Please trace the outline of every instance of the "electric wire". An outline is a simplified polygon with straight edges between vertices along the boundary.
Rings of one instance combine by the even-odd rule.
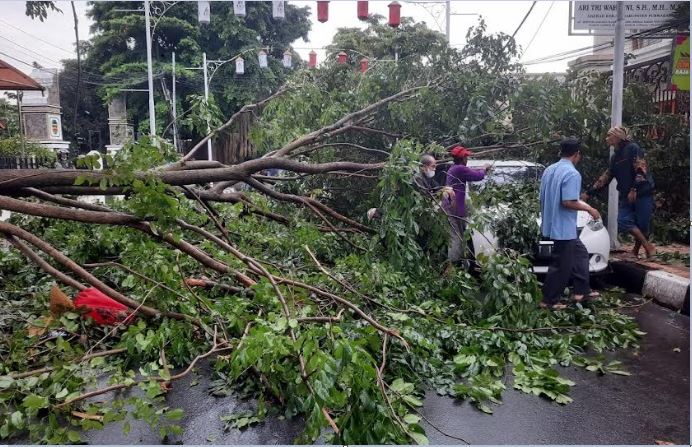
[[[528,11],[525,15],[521,22],[514,32],[511,37],[514,38],[525,22],[531,13],[535,6],[537,2],[538,1],[533,1]]]
[[[531,46],[531,45],[540,31],[545,21],[553,7],[555,2],[553,1],[552,1],[547,11],[546,12],[537,28],[529,42],[524,50],[525,54]]]

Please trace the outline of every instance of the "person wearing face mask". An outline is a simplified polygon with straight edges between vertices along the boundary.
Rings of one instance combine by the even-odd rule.
[[[424,154],[420,159],[420,166],[419,170],[414,176],[412,180],[413,184],[420,193],[436,201],[438,194],[446,201],[454,199],[454,192],[452,188],[441,185],[435,178],[437,165],[436,160],[432,155]],[[372,208],[366,213],[370,220],[382,217],[381,211],[377,208]]]
[[[437,165],[435,158],[431,155],[425,154],[420,158],[420,168],[418,173],[414,176],[413,181],[414,186],[422,193],[428,194],[432,196],[440,192],[446,197],[454,193],[450,188],[442,186],[435,178]]]

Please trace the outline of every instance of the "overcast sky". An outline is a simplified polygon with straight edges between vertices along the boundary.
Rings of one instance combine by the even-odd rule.
[[[46,21],[31,20],[25,16],[25,1],[0,0],[0,57],[27,73],[32,69],[18,60],[28,63],[36,61],[47,67],[58,67],[60,59],[74,57],[74,33],[70,1],[57,1],[63,13],[51,12]],[[569,1],[539,1],[516,36],[518,43],[526,50],[521,60],[528,61],[540,57],[591,45],[594,39],[588,37],[569,36],[567,30]],[[324,56],[321,49],[330,43],[333,35],[339,27],[366,27],[356,18],[356,0],[334,0],[330,2],[329,21],[321,23],[316,20],[316,1],[289,1],[290,4],[311,6],[313,14],[313,24],[309,42],[297,41],[293,44],[305,60],[311,49],[318,51],[318,61],[322,61]],[[532,2],[528,1],[452,1],[452,14],[478,14],[484,17],[490,32],[513,33],[530,7]],[[402,16],[412,17],[417,21],[425,21],[431,28],[445,32],[444,2],[423,5],[400,0]],[[454,15],[451,20],[451,44],[457,47],[463,46],[466,31],[478,21],[478,15]],[[90,23],[85,14],[87,1],[76,1],[81,40],[88,37]],[[552,63],[528,65],[527,72],[565,71],[567,60]],[[387,16],[389,0],[383,1],[369,1],[370,12]]]

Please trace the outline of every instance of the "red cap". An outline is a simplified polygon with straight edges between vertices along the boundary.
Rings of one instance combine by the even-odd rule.
[[[450,153],[454,158],[458,158],[467,157],[473,154],[470,150],[462,146],[456,146],[451,149]]]

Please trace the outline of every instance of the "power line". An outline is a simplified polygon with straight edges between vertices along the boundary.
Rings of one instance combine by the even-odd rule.
[[[522,27],[526,20],[529,16],[535,6],[537,2],[538,1],[533,1],[531,6],[519,25],[512,35],[512,38],[514,38],[518,32]]]
[[[28,51],[43,59],[56,63],[61,64],[61,62],[41,54],[17,43],[1,35],[0,34],[0,39],[2,39],[18,47]]]
[[[47,44],[55,48],[65,52],[74,57],[74,52],[57,46],[50,42],[26,31],[11,24],[1,19],[0,18],[0,23],[2,23],[35,39]]]
[[[537,35],[541,29],[555,2],[553,0],[535,32],[524,50],[524,53],[526,53],[530,47]]]

